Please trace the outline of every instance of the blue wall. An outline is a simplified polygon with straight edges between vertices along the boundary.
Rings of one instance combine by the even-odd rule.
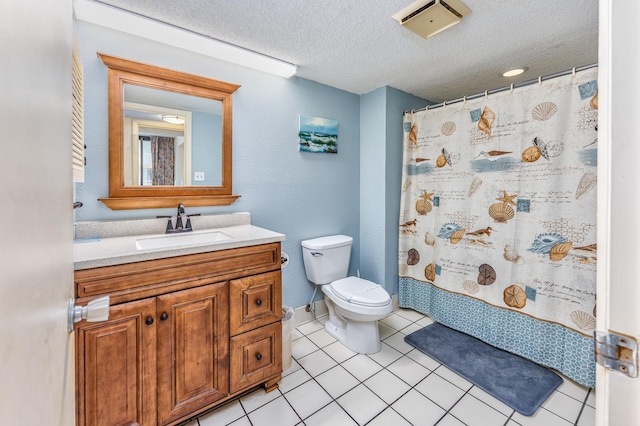
[[[430,102],[390,87],[383,87],[361,96],[360,104],[361,112],[360,131],[361,135],[360,206],[361,213],[360,226],[360,245],[362,277],[384,285],[389,293],[394,294],[398,292],[398,229],[402,171],[403,141],[402,116],[404,111],[425,106]]]
[[[369,170],[374,175],[387,168],[387,149],[376,151],[385,144],[390,124],[366,131],[373,139],[381,138],[373,147],[361,134],[361,114],[367,114],[366,123],[387,123],[386,101],[379,103],[373,102],[369,110],[358,95],[297,77],[286,79],[235,65],[76,20],[75,29],[82,53],[85,75],[85,134],[87,163],[84,182],[75,185],[75,197],[85,205],[76,211],[75,221],[115,220],[151,217],[174,214],[174,209],[159,209],[112,211],[96,199],[108,196],[107,70],[95,53],[99,52],[204,76],[241,85],[233,97],[233,193],[242,196],[231,206],[188,208],[191,213],[215,214],[246,211],[251,213],[252,224],[286,234],[282,247],[290,256],[289,266],[283,270],[283,304],[296,307],[306,305],[313,294],[314,285],[307,281],[302,260],[300,242],[305,239],[340,233],[354,237],[350,274],[361,268],[363,277],[382,277],[380,281],[387,275],[368,275],[360,265],[389,264],[386,269],[397,268],[397,211],[399,207],[399,196],[389,208],[396,211],[395,236],[391,238],[383,231],[383,239],[377,242],[378,249],[373,255],[360,256],[360,236],[367,235],[382,221],[390,220],[384,204],[378,203],[370,209],[361,206],[361,169]],[[334,119],[339,122],[337,154],[319,154],[298,152],[298,114]],[[393,89],[382,88],[383,98],[416,99]],[[396,252],[389,258],[385,244],[392,241],[396,244]],[[361,226],[361,209],[364,217],[374,214],[375,220],[366,219],[366,226]],[[391,120],[401,130],[401,112]],[[401,168],[401,159],[391,168],[399,175]],[[374,163],[369,164],[362,159],[374,154]],[[394,283],[390,293],[397,293],[397,276]],[[372,193],[371,200],[377,189],[367,183]],[[361,151],[361,143],[368,148]]]
[[[222,116],[193,111],[192,116],[193,123],[192,128],[192,166],[191,177],[192,181],[191,185],[206,186],[220,186],[222,181],[222,159],[220,154],[222,151]],[[194,181],[194,172],[205,172],[205,181]]]

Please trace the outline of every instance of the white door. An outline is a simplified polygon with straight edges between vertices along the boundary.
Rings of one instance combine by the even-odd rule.
[[[39,425],[68,426],[74,424],[73,340],[66,329],[66,310],[73,283],[73,231],[71,153],[71,64],[72,16],[71,1],[31,0],[27,1],[3,1],[0,16],[0,165],[0,294],[0,423],[4,425]]]
[[[633,0],[600,0],[599,69],[598,224],[598,330],[612,330],[640,340],[640,99],[640,2]],[[598,367],[596,391],[596,421],[598,426],[617,426],[640,425],[640,378],[630,378],[621,373]]]

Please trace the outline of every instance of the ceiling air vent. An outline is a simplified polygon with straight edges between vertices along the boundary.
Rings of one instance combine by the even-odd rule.
[[[399,24],[426,39],[462,21],[463,17],[469,14],[471,10],[459,0],[418,0],[394,15],[393,18],[397,20]]]

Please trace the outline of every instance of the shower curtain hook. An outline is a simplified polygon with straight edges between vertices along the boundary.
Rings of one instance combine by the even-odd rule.
[[[463,102],[466,106],[467,99],[467,96],[465,95],[463,98]]]
[[[514,85],[515,84],[511,83],[510,88],[510,93],[512,94],[514,89]]]
[[[443,108],[447,106],[447,101],[444,101],[443,104]]]
[[[576,67],[573,67],[572,72],[572,76],[575,77],[576,75]]]
[[[540,86],[541,84],[542,86],[542,76],[539,76],[538,81]]]
[[[488,98],[488,90],[485,90],[485,98]]]

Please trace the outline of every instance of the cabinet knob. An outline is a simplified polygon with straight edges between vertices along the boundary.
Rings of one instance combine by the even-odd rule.
[[[257,306],[261,306],[262,302],[261,299],[256,299],[255,303],[256,303]]]
[[[160,317],[161,321],[164,321],[168,319],[168,315],[165,311],[164,313],[162,313]]]
[[[148,325],[152,325],[154,321],[155,320],[151,317],[148,317],[145,322]]]
[[[261,360],[262,359],[262,355],[259,353],[257,353],[256,356],[257,360]]]

